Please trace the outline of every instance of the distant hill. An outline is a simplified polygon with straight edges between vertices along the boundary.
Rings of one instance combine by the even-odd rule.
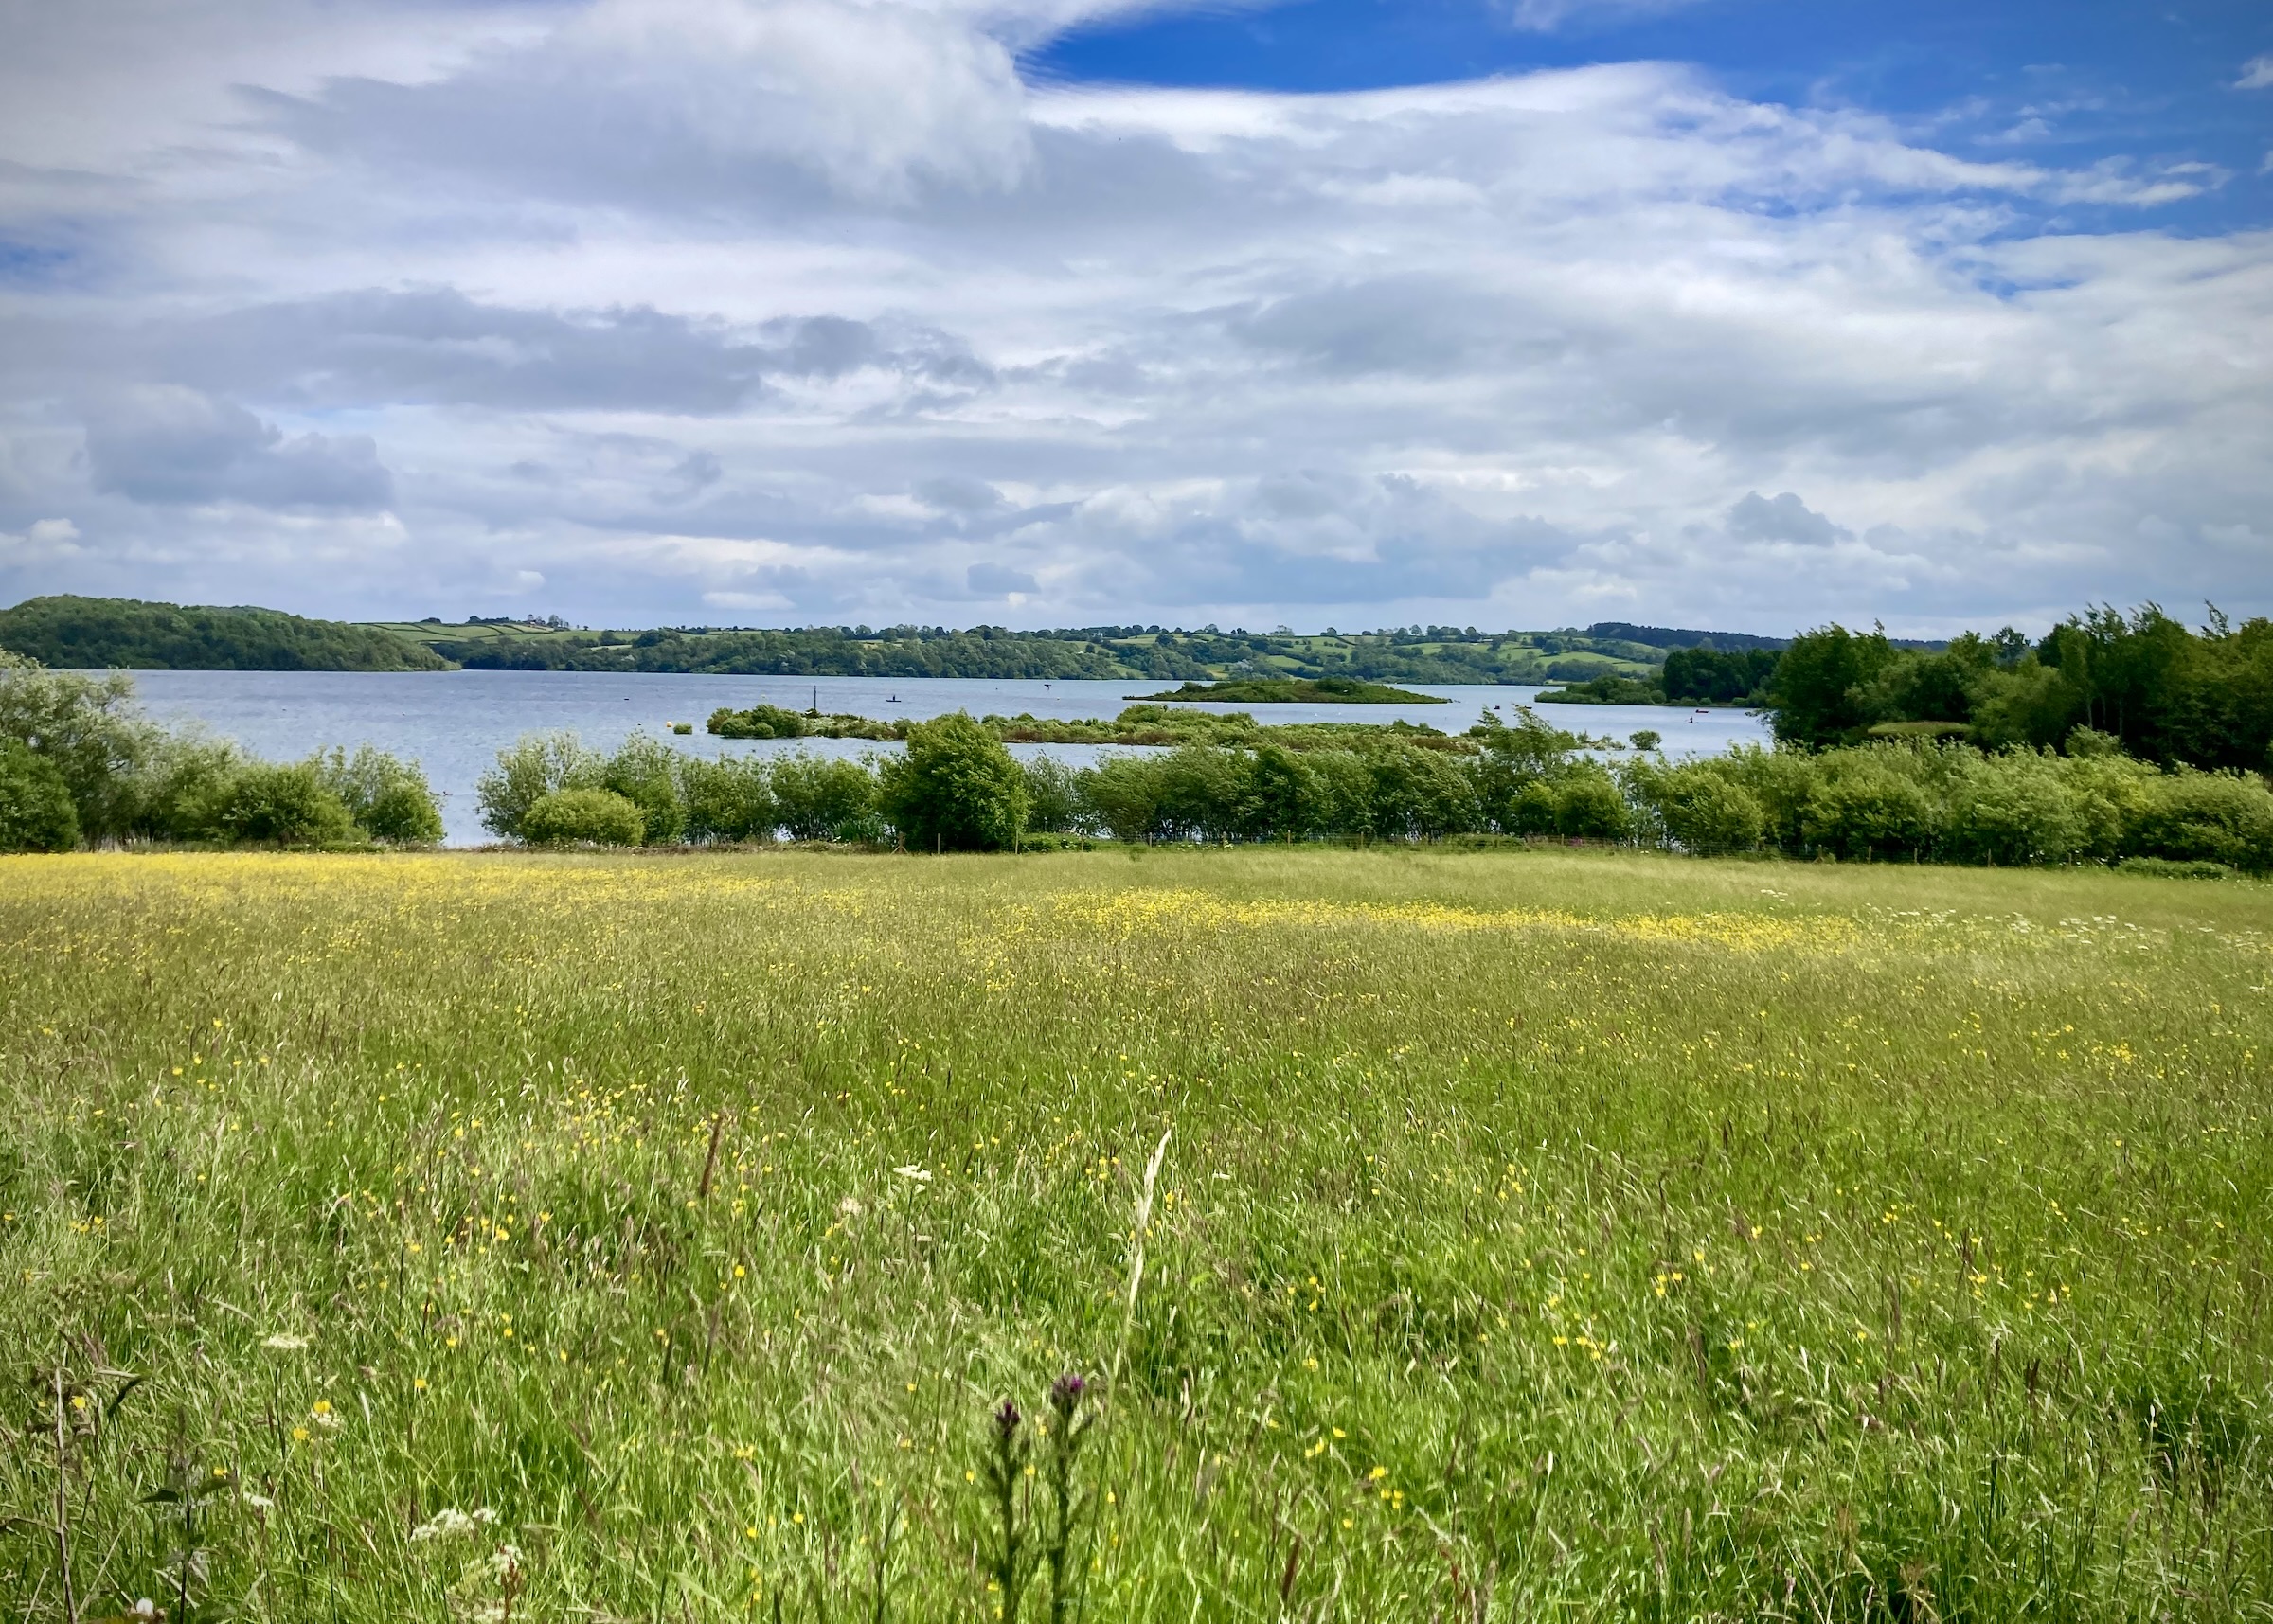
[[[1791,639],[1747,634],[1650,626],[1618,622],[1597,622],[1587,628],[1588,637],[1617,639],[1668,650],[1706,647],[1727,651],[1749,650],[1781,650]]]
[[[416,671],[445,669],[448,663],[420,644],[369,627],[307,618],[265,608],[188,606],[128,599],[52,596],[31,598],[0,612],[0,647],[52,667],[88,669],[325,671]]]

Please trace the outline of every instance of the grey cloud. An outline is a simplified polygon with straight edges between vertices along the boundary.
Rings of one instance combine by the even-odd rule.
[[[1033,574],[993,563],[975,563],[967,568],[965,578],[969,591],[986,597],[1003,597],[1013,593],[1031,594],[1040,590]]]
[[[914,490],[918,499],[936,509],[960,514],[981,514],[994,511],[1005,506],[1003,495],[995,487],[984,481],[958,475],[943,475],[920,482]]]
[[[1799,496],[1787,491],[1771,499],[1764,499],[1754,491],[1730,507],[1726,524],[1730,534],[1743,540],[1789,543],[1801,545],[1823,546],[1851,534],[1823,515],[1808,509]]]
[[[391,505],[394,484],[370,436],[311,433],[290,437],[236,403],[178,387],[152,386],[119,392],[93,402],[84,413],[86,452],[96,490],[148,503],[189,505],[231,500],[264,508],[376,511]]]

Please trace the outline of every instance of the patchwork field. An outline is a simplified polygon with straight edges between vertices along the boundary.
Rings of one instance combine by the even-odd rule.
[[[1005,857],[97,856],[0,859],[0,1236],[9,1443],[0,1461],[0,1601],[10,1618],[340,1619],[860,1619],[2238,1618],[2273,1613],[2273,1326],[2266,1323],[2273,886],[2089,873],[1736,863],[1583,852],[1437,855],[1254,849]],[[1073,1457],[1047,1395],[1078,1374]]]

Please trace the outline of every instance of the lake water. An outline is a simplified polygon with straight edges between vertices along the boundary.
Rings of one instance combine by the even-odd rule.
[[[449,844],[476,844],[490,838],[479,826],[474,786],[500,750],[529,731],[569,729],[598,747],[611,748],[631,733],[660,736],[676,748],[707,756],[803,750],[852,757],[896,747],[857,741],[724,741],[700,731],[711,710],[761,703],[874,717],[924,719],[958,710],[1058,719],[1110,718],[1137,697],[1176,686],[1158,682],[759,677],[466,670],[424,673],[136,672],[134,676],[146,709],[169,724],[199,723],[267,758],[297,758],[328,745],[369,744],[420,760],[440,800]],[[1571,730],[1622,738],[1643,727],[1660,732],[1668,755],[1714,754],[1741,741],[1768,742],[1765,721],[1740,711],[1715,710],[1691,716],[1678,709],[1639,706],[1547,706],[1541,714]],[[1409,720],[1456,733],[1474,723],[1484,707],[1530,704],[1537,687],[1405,686],[1452,702],[1415,705],[1227,705],[1203,708],[1251,711],[1267,723]],[[1088,762],[1110,747],[1017,744],[1013,751]],[[693,723],[691,737],[670,733],[673,721]]]

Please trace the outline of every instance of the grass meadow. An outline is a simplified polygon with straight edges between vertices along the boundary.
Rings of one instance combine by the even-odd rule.
[[[2267,1319],[2273,886],[2107,874],[1742,863],[1566,851],[1445,855],[1252,849],[1024,857],[98,855],[0,860],[0,1286],[9,1443],[0,1463],[0,1609],[19,1620],[843,1620],[2223,1619],[2273,1614],[2273,1326]],[[1088,1379],[1063,1581],[1034,1558],[1054,1527],[1047,1389],[1065,1372]],[[1032,1533],[1004,1589],[993,1408],[1009,1397],[1026,1413],[1011,1485]]]

